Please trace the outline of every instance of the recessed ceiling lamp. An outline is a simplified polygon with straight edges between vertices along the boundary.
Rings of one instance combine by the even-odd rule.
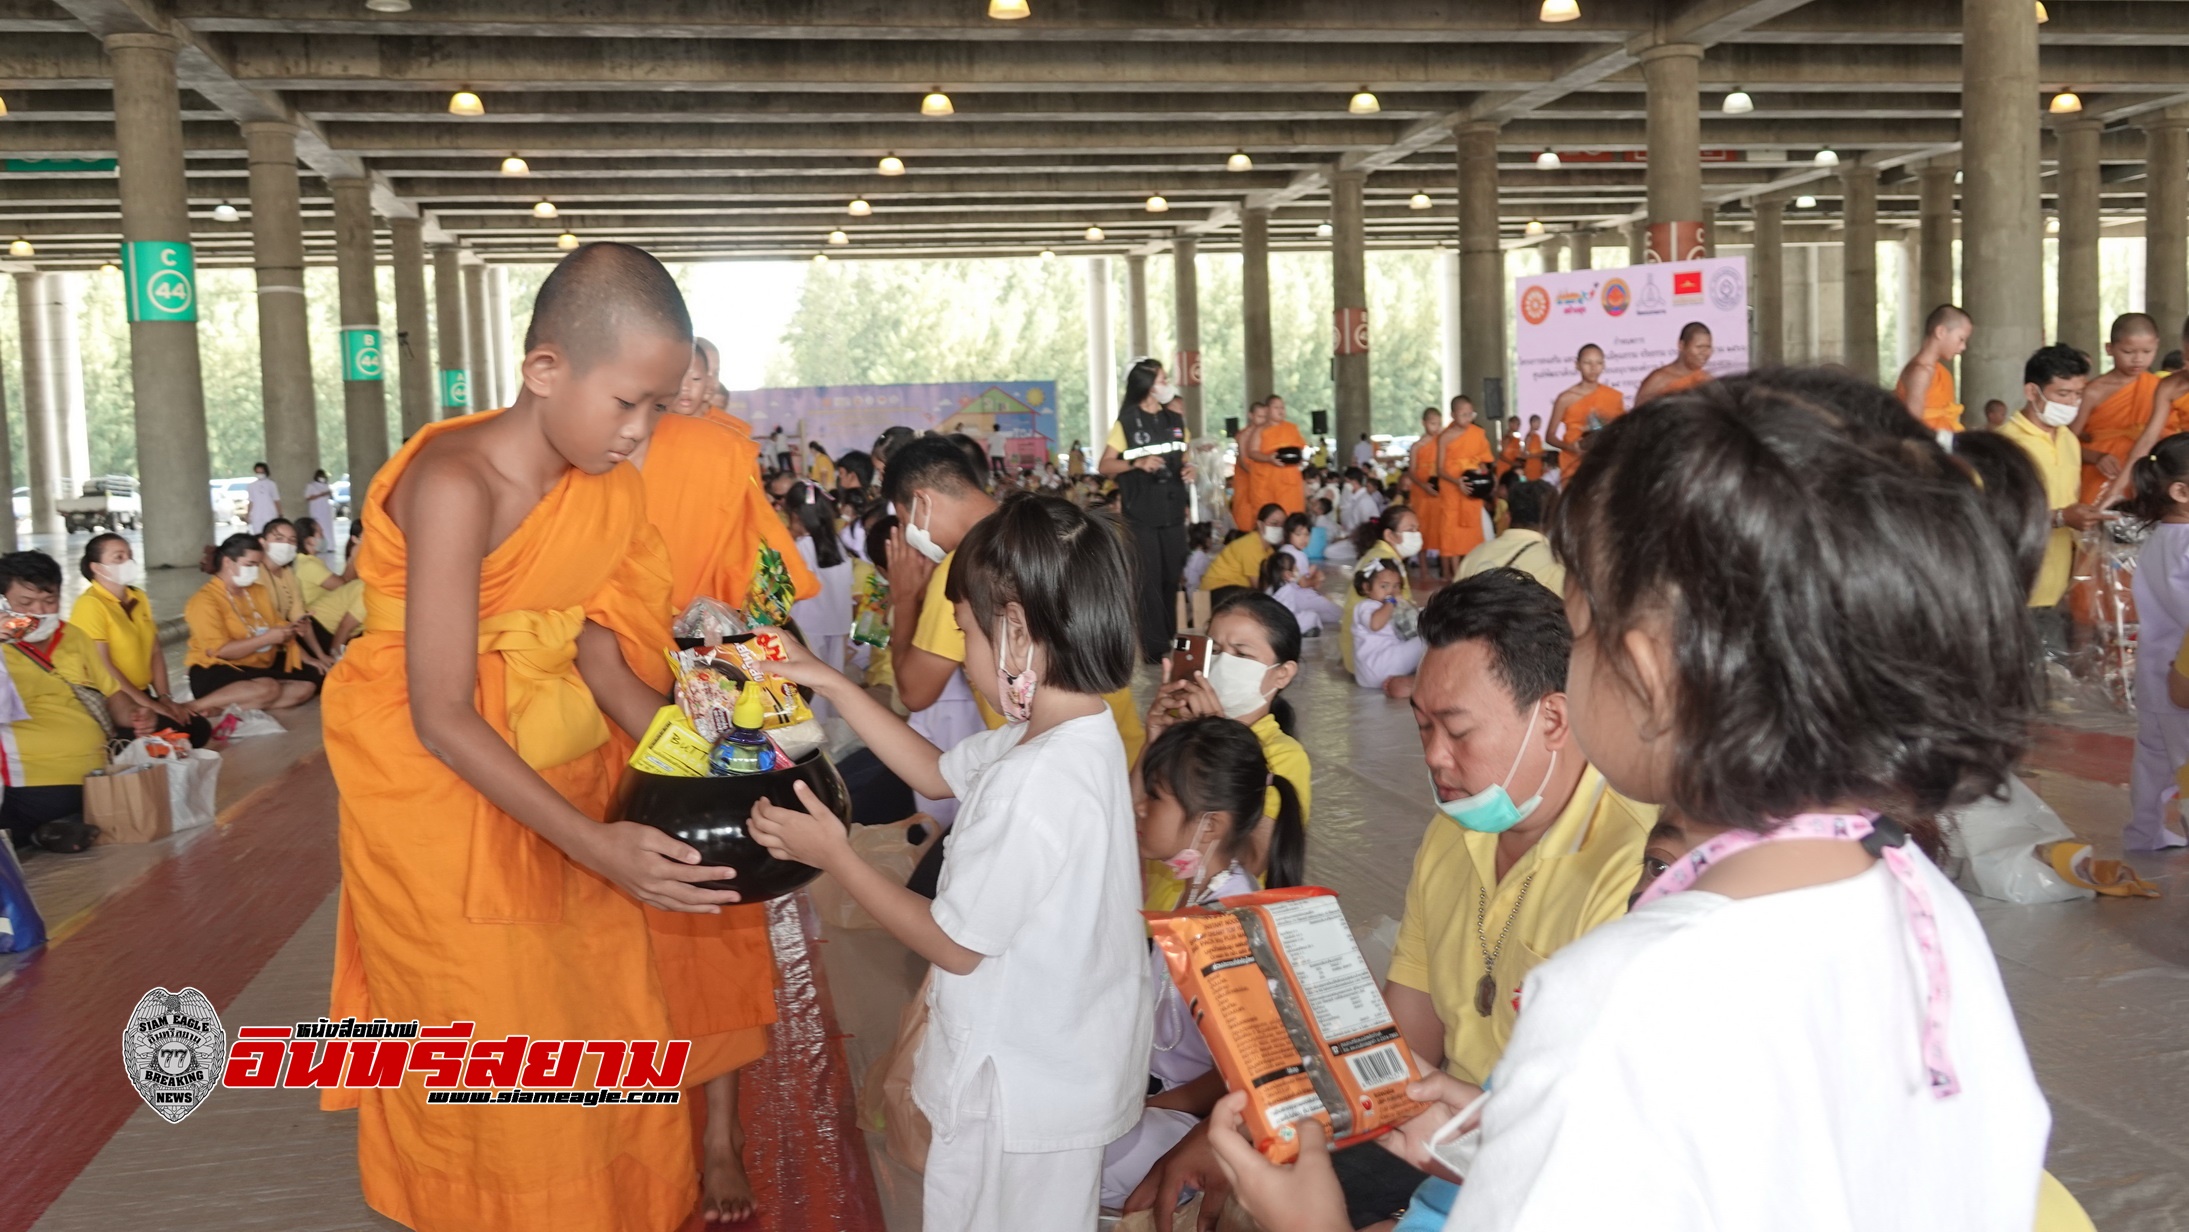
[[[1167,199],[1160,195],[1153,195],[1147,198],[1145,205],[1146,212],[1153,213],[1168,212],[1169,206]]]
[[[1543,0],[1539,10],[1539,20],[1546,23],[1562,23],[1577,20],[1581,15],[1578,0]]]
[[[905,174],[905,165],[902,160],[893,154],[887,154],[878,163],[877,170],[880,175],[887,176],[900,176]]]
[[[1053,250],[1044,248],[1038,255],[1041,260],[1047,261],[1055,259],[1055,254]]]
[[[483,102],[476,93],[466,90],[460,90],[450,96],[447,109],[450,114],[465,117],[477,117],[485,114]]]
[[[579,246],[580,241],[573,233],[566,231],[558,235],[556,242],[558,248],[565,251],[573,250]]]
[[[1729,115],[1742,115],[1750,113],[1754,110],[1754,104],[1750,94],[1737,86],[1734,91],[1725,96],[1721,108],[1723,113]]]
[[[2049,22],[2049,15],[2042,0],[2035,0],[2035,20],[2039,25]]]
[[[990,0],[987,11],[990,18],[1000,20],[1012,20],[1023,19],[1031,15],[1028,0]]]
[[[1535,158],[1535,165],[1538,169],[1549,170],[1558,169],[1561,165],[1561,158],[1554,150],[1547,148]]]
[[[531,211],[534,217],[544,219],[553,219],[559,216],[558,208],[550,201],[542,200],[534,204]]]
[[[1524,226],[1524,235],[1531,237],[1542,236],[1545,232],[1545,227],[1539,220],[1532,219]]]
[[[365,0],[364,7],[370,11],[384,13],[398,13],[409,12],[412,7],[411,0]]]
[[[1380,112],[1380,103],[1376,96],[1364,85],[1361,90],[1351,97],[1348,109],[1350,113],[1358,115],[1376,114]]]
[[[1331,222],[1325,221],[1318,225],[1315,233],[1317,237],[1326,239],[1331,238],[1334,234],[1334,228]]]
[[[923,98],[920,109],[922,116],[936,117],[951,116],[954,112],[954,107],[948,95],[938,89],[929,93]]]
[[[853,217],[865,217],[871,215],[873,206],[863,198],[856,198],[849,203],[848,212]]]
[[[836,229],[829,232],[825,241],[832,246],[840,246],[847,245],[850,241],[847,233],[840,229]]]
[[[35,256],[36,251],[31,242],[24,238],[18,238],[9,245],[9,256],[19,258],[25,258]]]
[[[1839,165],[1840,159],[1836,152],[1830,148],[1819,149],[1814,158],[1814,165],[1821,167],[1833,167]]]
[[[1417,192],[1409,198],[1409,208],[1416,211],[1427,210],[1432,207],[1432,199],[1424,192]]]
[[[233,223],[239,221],[240,215],[237,209],[229,202],[223,200],[212,212],[212,218],[216,221],[224,223]]]
[[[1251,170],[1253,166],[1252,158],[1242,150],[1236,152],[1227,159],[1227,170],[1234,172],[1246,172]]]
[[[527,162],[521,157],[513,153],[502,161],[500,168],[500,173],[505,176],[527,176],[530,172]]]
[[[2060,223],[2057,215],[2047,216],[2045,231],[2047,235],[2058,235],[2060,228]]]
[[[2082,111],[2083,105],[2079,95],[2070,88],[2055,94],[2050,102],[2048,109],[2050,113],[2057,115],[2078,113]]]
[[[103,275],[115,275],[119,272],[118,267],[113,261],[106,261],[100,266],[98,272]]]
[[[829,263],[830,257],[824,252],[815,254],[812,259],[813,263],[819,265],[824,265]]]
[[[0,98],[0,117],[5,117],[8,113],[4,98]]]
[[[1801,194],[1795,200],[1795,206],[1800,209],[1810,209],[1816,207],[1817,201],[1813,195]]]
[[[1098,226],[1089,226],[1084,233],[1084,239],[1089,242],[1101,242],[1105,237],[1105,232]]]

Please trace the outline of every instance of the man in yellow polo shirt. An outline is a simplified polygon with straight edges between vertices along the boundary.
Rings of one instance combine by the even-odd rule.
[[[2074,347],[2057,344],[2037,349],[2025,363],[2025,406],[2002,422],[1998,430],[2028,452],[2046,489],[2052,529],[2044,558],[2028,604],[2038,611],[2038,626],[2050,648],[2065,649],[2065,623],[2056,610],[2069,585],[2076,533],[2098,524],[2104,516],[2098,508],[2080,501],[2082,462],[2081,445],[2071,427],[2090,373],[2090,361]]]
[[[0,556],[0,601],[22,627],[0,634],[0,659],[28,717],[15,719],[5,736],[10,747],[0,753],[7,783],[0,799],[0,822],[20,846],[49,823],[81,818],[84,776],[106,765],[106,727],[87,709],[104,698],[109,720],[122,731],[149,730],[153,716],[123,695],[97,656],[94,641],[59,618],[62,575],[56,562],[43,552],[21,551]]]

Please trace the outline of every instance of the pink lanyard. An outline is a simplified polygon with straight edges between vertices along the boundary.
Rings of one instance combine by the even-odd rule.
[[[1732,829],[1698,846],[1661,873],[1635,903],[1636,910],[1661,897],[1691,889],[1706,869],[1732,854],[1760,844],[1791,839],[1856,840],[1882,861],[1901,888],[1907,921],[1928,978],[1921,1041],[1929,1088],[1936,1098],[1952,1097],[1961,1089],[1946,1044],[1946,1022],[1951,1006],[1951,986],[1931,899],[1905,846],[1906,834],[1898,825],[1864,814],[1805,814],[1786,820],[1768,834]]]

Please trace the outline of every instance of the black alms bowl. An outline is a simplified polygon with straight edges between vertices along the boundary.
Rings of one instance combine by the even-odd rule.
[[[749,775],[718,777],[674,777],[627,768],[609,813],[609,820],[626,820],[652,826],[696,847],[704,865],[735,869],[734,879],[696,883],[704,888],[736,891],[746,903],[773,899],[802,887],[819,875],[819,870],[801,863],[776,859],[747,832],[747,821],[755,802],[763,798],[781,807],[804,809],[793,785],[802,780],[839,819],[850,816],[849,789],[824,750],[816,750],[788,769]]]

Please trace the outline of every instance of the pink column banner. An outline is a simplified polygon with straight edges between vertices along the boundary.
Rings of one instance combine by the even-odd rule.
[[[1557,272],[1516,280],[1515,348],[1517,377],[1513,412],[1523,417],[1542,416],[1547,430],[1551,410],[1559,394],[1578,383],[1577,354],[1592,343],[1605,353],[1602,383],[1617,389],[1630,409],[1639,384],[1654,370],[1674,360],[1681,331],[1692,322],[1709,328],[1715,348],[1706,369],[1719,378],[1746,371],[1750,365],[1750,326],[1747,263],[1741,256],[1604,269]]]

